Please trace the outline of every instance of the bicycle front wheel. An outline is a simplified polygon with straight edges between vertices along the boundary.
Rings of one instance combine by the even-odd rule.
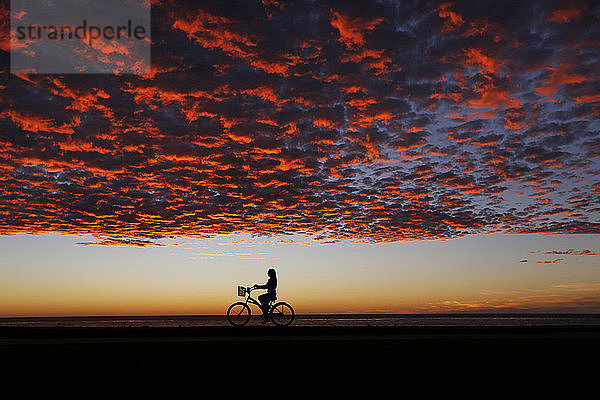
[[[294,320],[295,316],[293,308],[288,303],[284,302],[278,302],[271,307],[270,316],[272,321],[275,325],[282,326],[287,326],[291,324]]]
[[[242,302],[235,302],[228,308],[227,313],[227,318],[230,324],[234,326],[242,326],[248,323],[251,316],[251,312],[250,308],[246,303]]]

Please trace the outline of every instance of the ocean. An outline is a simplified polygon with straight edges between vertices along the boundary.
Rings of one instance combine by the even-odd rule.
[[[394,327],[407,326],[423,327],[434,326],[587,326],[600,325],[600,314],[335,314],[319,315],[297,315],[292,325],[297,326],[332,327],[357,327],[366,326],[383,327],[390,326]],[[224,315],[210,315],[190,316],[185,316],[100,316],[0,318],[0,327],[152,327],[193,327],[230,326]],[[253,316],[248,325],[260,325],[262,319],[258,316]]]

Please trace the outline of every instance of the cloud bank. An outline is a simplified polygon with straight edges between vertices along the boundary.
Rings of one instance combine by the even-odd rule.
[[[152,73],[148,75],[9,75],[8,24],[0,25],[0,234],[53,232],[97,235],[104,244],[148,245],[147,239],[182,236],[195,237],[241,232],[263,235],[306,234],[325,240],[386,241],[453,238],[475,233],[600,233],[600,7],[591,1],[572,8],[569,3],[544,1],[522,3],[477,1],[445,3],[366,1],[179,1],[152,1]],[[6,22],[9,8],[4,0],[0,12]]]

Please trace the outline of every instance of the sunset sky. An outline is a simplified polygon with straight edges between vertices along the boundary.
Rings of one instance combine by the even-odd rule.
[[[152,1],[152,73],[143,75],[101,74],[10,74],[10,1],[0,1],[0,316],[152,314],[221,314],[236,297],[236,285],[266,282],[266,269],[275,265],[279,279],[279,297],[293,304],[297,313],[503,312],[508,311],[600,312],[600,6],[594,1],[296,1]],[[116,49],[105,47],[107,61]]]

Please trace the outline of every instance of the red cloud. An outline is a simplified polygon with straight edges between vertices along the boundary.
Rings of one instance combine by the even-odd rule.
[[[379,24],[384,21],[383,17],[370,20],[364,18],[347,16],[335,11],[332,11],[331,25],[337,29],[340,35],[340,40],[347,48],[359,47],[365,44],[364,35],[367,32],[374,29]]]
[[[461,15],[453,11],[452,8],[455,4],[452,2],[447,2],[440,4],[437,10],[440,17],[445,19],[444,24],[442,29],[442,33],[447,32],[454,30],[463,25],[465,21]]]
[[[553,264],[560,263],[564,260],[562,259],[557,259],[553,260],[548,260],[540,261],[536,261],[536,263],[549,264]]]
[[[550,99],[554,99],[555,94],[563,85],[586,82],[587,78],[583,75],[572,71],[575,68],[571,65],[566,63],[562,63],[557,67],[550,66],[546,68],[549,72],[549,78],[545,80],[546,86],[535,88],[534,90]]]
[[[567,1],[560,5],[552,11],[551,15],[546,20],[559,23],[568,23],[576,19],[588,10],[588,6],[586,2],[580,1]]]

